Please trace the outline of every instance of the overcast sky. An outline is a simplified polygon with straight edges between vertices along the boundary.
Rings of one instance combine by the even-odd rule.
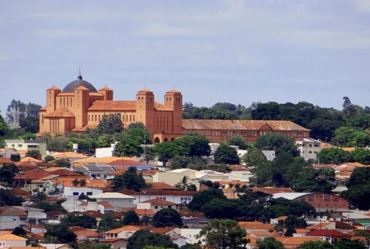
[[[206,106],[225,101],[248,106],[257,101],[297,102],[303,100],[319,105],[340,108],[343,96],[348,96],[356,104],[369,105],[370,81],[370,0],[249,0],[188,0],[76,1],[28,1],[0,1],[0,108],[3,112],[13,97],[26,102],[30,101],[45,105],[45,88],[56,85],[61,88],[76,78],[80,66],[84,78],[99,88],[106,85],[114,89],[115,99],[133,99],[138,89],[145,87],[151,88],[155,92],[157,100],[162,100],[163,92],[174,87],[182,91],[185,101]]]

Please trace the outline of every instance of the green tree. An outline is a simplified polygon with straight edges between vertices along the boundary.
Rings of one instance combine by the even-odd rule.
[[[172,142],[167,142],[155,144],[154,148],[153,149],[154,153],[158,156],[158,160],[162,162],[164,167],[165,166],[166,166],[168,162],[176,156],[177,156],[181,154],[180,150],[181,150],[177,144],[175,142],[171,141]]]
[[[196,193],[193,197],[192,201],[188,204],[188,206],[191,210],[195,210],[200,211],[204,205],[210,202],[211,200],[216,199],[225,199],[227,198],[223,195],[222,191],[214,189],[210,189],[208,190]]]
[[[188,243],[180,247],[180,249],[200,249],[202,248],[201,245],[197,244],[188,244]]]
[[[168,208],[164,208],[166,209],[162,209],[159,211],[153,216],[152,223],[155,227],[164,227],[171,226],[178,227],[182,226],[183,222],[182,221],[181,215],[174,209]]]
[[[284,248],[283,244],[275,239],[270,237],[271,238],[265,238],[264,240],[260,241],[257,242],[257,247],[260,249],[284,249]]]
[[[308,241],[310,242],[306,242],[299,246],[297,249],[335,249],[335,247],[329,243],[325,241]]]
[[[123,216],[122,223],[124,225],[138,225],[139,223],[139,218],[137,214],[133,211],[129,211]]]
[[[0,116],[0,137],[4,137],[5,136],[10,132],[9,128],[1,115]]]
[[[13,229],[12,234],[23,237],[26,237],[27,233],[22,227],[17,227]]]
[[[39,126],[39,118],[34,116],[29,116],[25,118],[20,120],[19,125],[20,127],[24,129],[25,132],[36,133],[38,132]]]
[[[233,148],[225,144],[220,144],[214,155],[214,159],[215,163],[220,164],[239,164],[240,160],[236,150]]]
[[[91,229],[92,228],[96,228],[96,224],[97,224],[96,218],[91,216],[85,215],[77,215],[73,213],[71,213],[69,214],[61,220],[61,224],[65,225],[66,226],[78,226]]]
[[[98,224],[98,232],[103,232],[120,227],[121,225],[121,223],[115,219],[109,214],[104,214],[101,218]]]
[[[227,219],[223,220],[219,220],[215,219],[210,221],[207,226],[202,229],[199,236],[204,236],[205,240],[206,246],[210,248],[221,249],[229,249],[246,248],[247,241],[245,238],[246,234],[245,230],[240,227],[236,221]]]
[[[367,248],[364,243],[358,240],[349,240],[345,239],[343,240],[339,240],[334,243],[334,245],[335,249],[365,249]]]
[[[71,165],[70,161],[66,158],[61,158],[56,160],[55,159],[55,163],[58,167],[62,167],[69,168]]]
[[[140,230],[136,232],[128,239],[127,248],[128,249],[142,249],[146,247],[147,246],[156,246],[166,248],[171,248],[176,249],[179,247],[178,246],[174,244],[168,235],[162,235],[149,232],[151,231],[145,230]]]
[[[85,241],[81,243],[79,243],[79,249],[110,249],[111,247],[110,245],[101,243],[94,241]]]
[[[353,160],[357,162],[359,162],[366,165],[370,164],[370,149],[362,148],[357,148],[353,151],[352,152]]]
[[[136,140],[132,137],[128,136],[124,136],[116,145],[114,151],[114,156],[117,156],[138,157],[143,153],[143,149],[140,145],[137,140]]]
[[[368,201],[370,197],[370,184],[368,180],[370,179],[370,168],[366,167],[360,167],[362,168],[358,168],[354,169],[349,180],[348,179],[347,186],[348,190],[342,194],[346,197],[347,197],[352,205],[362,210],[369,210],[370,208],[370,202]]]
[[[315,169],[310,167],[306,167],[303,171],[299,173],[297,177],[293,180],[292,189],[297,192],[331,192],[336,186],[335,173],[333,169],[324,169],[326,168],[319,169]]]
[[[196,157],[209,156],[211,151],[209,144],[209,140],[204,137],[199,136],[195,135],[187,135],[182,137],[175,140],[174,143],[179,146],[180,149],[182,153],[182,155],[190,157]]]
[[[293,139],[285,135],[273,133],[274,134],[267,134],[260,137],[256,140],[255,147],[260,150],[274,150],[277,156],[281,153],[286,153],[292,156],[292,157],[299,156],[299,152],[296,147]]]
[[[339,148],[328,148],[326,149],[322,149],[317,155],[317,159],[319,163],[328,164],[340,164],[346,162],[351,162],[353,159],[351,153],[343,150]]]
[[[41,156],[40,151],[36,150],[29,150],[28,152],[27,150],[26,157],[31,157],[37,159],[41,159]]]
[[[130,189],[135,191],[139,191],[144,188],[147,187],[144,179],[142,175],[143,174],[137,174],[137,170],[135,167],[131,167],[123,174],[118,176],[114,176],[112,185],[114,191],[119,191],[123,189]]]
[[[61,225],[52,225],[47,227],[47,231],[44,237],[44,241],[47,242],[56,243],[71,244],[75,244],[76,242],[76,235],[66,226],[63,224],[59,224]]]
[[[245,150],[249,148],[249,147],[248,143],[241,137],[240,136],[236,136],[231,138],[230,138],[227,143],[229,145],[237,146],[240,148],[238,149]]]
[[[15,196],[8,190],[0,189],[0,207],[3,206],[20,206],[21,204],[24,200],[23,198]]]
[[[46,157],[45,155],[44,162],[46,162],[47,163],[55,160],[56,159],[52,156],[51,155],[47,155]]]
[[[261,150],[253,149],[249,149],[247,153],[244,155],[242,159],[247,165],[252,166],[260,165],[267,162],[267,158],[266,157],[262,152]]]
[[[2,183],[6,183],[7,185],[11,185],[13,181],[13,178],[19,171],[18,167],[14,164],[5,164],[4,166],[0,168],[0,182]]]
[[[239,205],[240,205],[237,201],[233,200],[216,198],[205,204],[201,209],[201,210],[205,215],[207,218],[214,219],[224,219],[226,218],[233,219],[237,217],[240,217],[241,214],[239,210]]]
[[[123,127],[121,119],[121,115],[118,113],[116,114],[104,115],[102,119],[96,129],[96,131],[100,134],[108,134],[121,133],[123,130],[122,126]]]

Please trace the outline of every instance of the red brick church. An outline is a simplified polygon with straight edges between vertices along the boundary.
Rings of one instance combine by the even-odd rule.
[[[54,86],[46,90],[46,106],[41,109],[39,116],[40,121],[39,134],[45,134],[56,135],[68,132],[83,132],[90,128],[96,128],[104,115],[114,114],[119,113],[124,127],[132,123],[139,122],[143,123],[146,127],[151,135],[154,142],[161,142],[174,139],[184,134],[197,134],[206,136],[210,141],[215,142],[224,141],[234,136],[240,136],[244,138],[248,141],[254,141],[260,136],[269,133],[282,133],[299,140],[309,136],[309,130],[289,121],[236,120],[208,120],[182,119],[182,93],[176,90],[170,90],[165,93],[163,103],[155,102],[155,97],[152,91],[148,89],[143,89],[137,92],[135,100],[113,100],[113,90],[105,86],[98,91],[91,83],[85,81],[80,74],[77,79],[66,85],[62,90]]]

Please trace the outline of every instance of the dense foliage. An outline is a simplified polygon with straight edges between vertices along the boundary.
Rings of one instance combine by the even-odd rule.
[[[234,249],[241,248],[245,248],[248,241],[245,239],[246,235],[246,231],[240,227],[238,223],[234,220],[227,219],[221,220],[216,219],[210,221],[207,226],[202,229],[199,235],[204,236],[207,248],[215,248],[219,249],[230,248]]]
[[[348,191],[344,192],[343,195],[348,198],[350,202],[353,206],[362,210],[369,210],[370,208],[370,204],[369,200],[370,196],[370,181],[369,183],[370,175],[370,168],[368,167],[355,168],[347,184]]]
[[[183,224],[181,216],[175,209],[168,208],[164,208],[159,211],[153,216],[152,223],[155,227],[179,227]]]
[[[121,175],[117,176],[115,176],[113,180],[112,185],[114,191],[119,191],[123,189],[130,189],[136,191],[140,191],[141,189],[146,187],[146,184],[144,179],[141,173],[137,174],[137,169],[134,167],[130,167],[126,172]]]
[[[156,246],[166,248],[172,248],[176,249],[179,247],[173,243],[168,235],[162,235],[149,232],[151,231],[145,230],[140,230],[136,232],[128,239],[127,248],[128,249],[143,249],[147,246]]]

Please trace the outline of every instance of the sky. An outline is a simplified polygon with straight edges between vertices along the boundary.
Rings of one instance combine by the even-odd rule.
[[[247,106],[255,102],[275,101],[280,103],[306,101],[322,106],[341,108],[342,96],[348,96],[356,105],[370,105],[368,98],[370,91],[370,0],[176,0],[110,0],[85,1],[79,0],[43,1],[13,0],[0,2],[0,108],[2,115],[12,99],[19,99],[25,102],[34,102],[45,106],[45,92],[48,87],[55,85],[61,88],[77,78],[79,67],[84,78],[98,88],[108,86],[114,90],[114,98],[118,100],[133,99],[140,88],[147,87],[154,91],[157,100],[161,101],[165,91],[175,88],[183,92],[184,101],[200,106],[210,106],[217,102],[230,102]]]

